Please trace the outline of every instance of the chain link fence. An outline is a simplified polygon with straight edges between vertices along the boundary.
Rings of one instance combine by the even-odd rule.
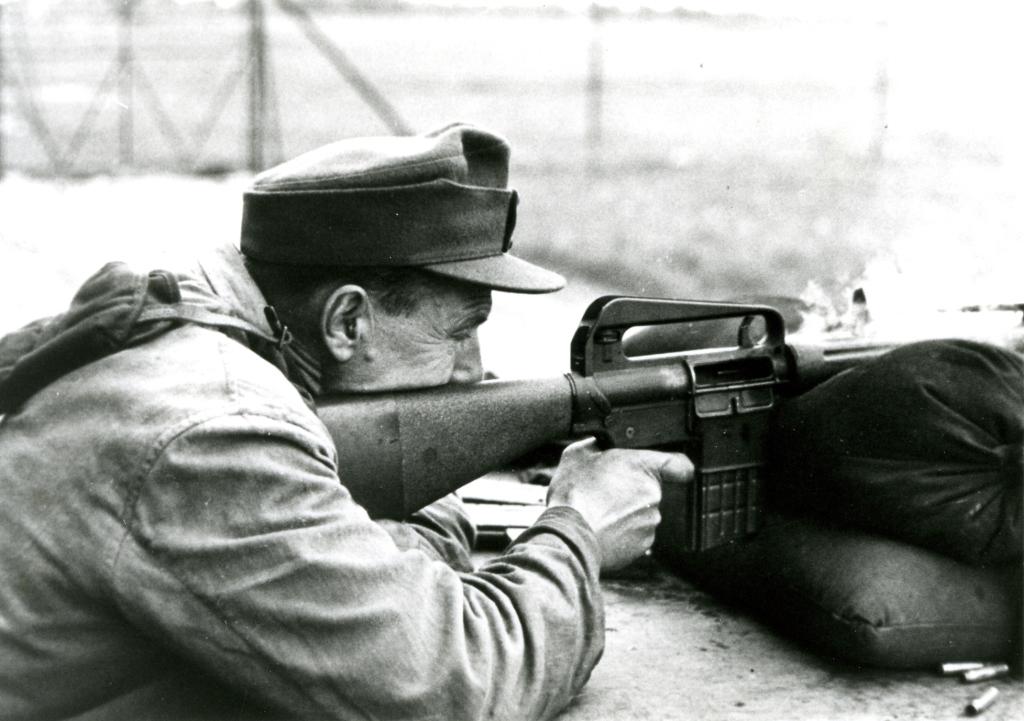
[[[684,12],[625,14],[595,5],[588,10],[446,11],[380,3],[252,0],[224,3],[159,0],[54,0],[0,4],[0,66],[3,70],[3,102],[0,106],[4,168],[36,174],[77,175],[133,170],[201,172],[260,167],[320,143],[355,134],[412,132],[457,118],[491,123],[521,141],[528,159],[559,164],[636,160],[683,163],[696,149],[746,153],[770,145],[808,148],[826,139],[872,155],[881,152],[887,87],[882,30],[872,22],[808,29],[794,22]],[[814,107],[813,119],[798,111]]]
[[[894,16],[884,22],[866,13],[850,18],[762,17],[676,9],[653,12],[577,2],[501,10],[497,2],[460,10],[425,3],[304,0],[0,0],[0,169],[10,176],[70,177],[117,174],[247,174],[322,144],[349,136],[425,131],[455,120],[476,122],[505,134],[513,144],[513,179],[524,201],[516,236],[517,248],[538,260],[610,282],[625,292],[723,299],[743,291],[801,294],[813,278],[837,293],[864,274],[867,264],[901,245],[914,247],[914,257],[942,259],[944,248],[959,248],[957,272],[984,276],[1006,249],[1020,245],[1020,104],[1012,105],[1019,55],[1013,23],[996,14],[958,9]],[[995,251],[975,254],[981,240]],[[944,278],[939,271],[923,270],[922,277]]]

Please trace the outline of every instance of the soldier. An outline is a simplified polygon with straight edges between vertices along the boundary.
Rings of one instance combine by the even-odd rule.
[[[626,564],[649,548],[658,519],[659,480],[684,478],[692,469],[684,456],[650,451],[598,450],[586,440],[567,449],[552,481],[546,512],[501,555],[474,571],[468,561],[473,529],[457,501],[445,498],[403,523],[373,521],[345,490],[346,460],[337,454],[310,401],[323,392],[365,392],[477,382],[482,376],[477,329],[488,318],[492,290],[535,294],[559,289],[563,278],[508,254],[517,198],[507,187],[508,144],[488,131],[459,123],[419,137],[342,140],[262,173],[245,197],[240,253],[230,246],[189,273],[135,273],[122,265],[108,265],[81,287],[68,312],[0,340],[0,475],[4,486],[0,511],[0,703],[4,718],[296,717],[301,718],[548,718],[563,708],[586,681],[604,646],[599,572]]]

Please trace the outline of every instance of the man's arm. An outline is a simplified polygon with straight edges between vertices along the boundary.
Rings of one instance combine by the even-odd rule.
[[[476,530],[461,500],[453,493],[412,514],[405,522],[382,519],[377,521],[389,534],[397,547],[403,550],[419,549],[432,558],[445,562],[456,571],[471,572],[473,568],[470,554],[475,542]]]
[[[564,707],[587,679],[603,648],[603,613],[598,584],[600,552],[593,531],[573,508],[551,509],[510,551],[473,574],[460,574],[420,553],[403,552],[351,499],[339,483],[326,437],[289,419],[239,414],[212,418],[184,430],[164,446],[147,474],[136,482],[125,521],[128,529],[116,562],[113,584],[123,611],[136,625],[265,709],[300,717],[377,718],[548,718]]]

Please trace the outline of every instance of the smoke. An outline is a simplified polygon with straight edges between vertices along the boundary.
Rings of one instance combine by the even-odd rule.
[[[972,338],[1024,350],[1024,285],[1021,281],[1021,270],[1024,266],[1024,241],[1005,232],[997,235],[981,234],[975,239],[954,242],[940,235],[938,240],[920,236],[904,239],[869,262],[863,275],[836,296],[830,296],[816,283],[810,282],[800,298],[809,306],[800,335],[816,339],[839,338],[860,338],[884,342],[900,342],[926,338],[951,337]]]

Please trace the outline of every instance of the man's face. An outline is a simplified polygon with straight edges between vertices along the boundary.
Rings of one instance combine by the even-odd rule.
[[[370,300],[369,330],[363,348],[342,368],[333,389],[364,392],[433,387],[454,383],[476,383],[483,377],[478,334],[478,328],[489,316],[491,309],[491,291],[482,287],[438,277],[423,291],[417,307],[406,315],[392,315],[383,311]]]

